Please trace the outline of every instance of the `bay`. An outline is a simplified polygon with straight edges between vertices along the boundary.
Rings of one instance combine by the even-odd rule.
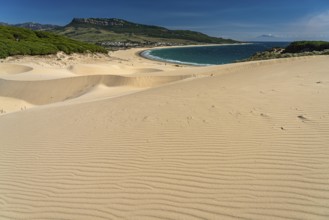
[[[270,49],[274,47],[285,47],[289,45],[289,42],[252,42],[254,43],[239,44],[225,45],[211,46],[179,47],[171,48],[153,49],[144,51],[141,55],[147,58],[162,61],[176,63],[180,64],[199,65],[217,65],[237,62],[237,61],[249,58],[257,52],[262,52]]]

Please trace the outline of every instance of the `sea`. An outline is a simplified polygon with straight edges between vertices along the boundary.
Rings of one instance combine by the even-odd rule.
[[[251,43],[237,44],[226,45],[210,46],[181,47],[167,48],[146,50],[140,54],[147,58],[155,60],[174,63],[181,64],[196,65],[200,66],[215,65],[219,65],[223,64],[234,63],[250,57],[257,52],[262,52],[270,49],[274,47],[280,47],[284,48],[290,44],[290,42],[249,42]]]

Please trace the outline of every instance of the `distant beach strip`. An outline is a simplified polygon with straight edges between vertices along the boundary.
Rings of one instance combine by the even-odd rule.
[[[154,49],[146,50],[140,53],[140,55],[146,58],[159,61],[174,63],[179,64],[200,66],[217,65],[232,63],[248,58],[257,52],[261,52],[270,49],[274,47],[285,47],[290,43],[286,42],[252,42],[254,43],[240,44],[227,44],[223,45],[199,46],[177,47],[169,48]]]

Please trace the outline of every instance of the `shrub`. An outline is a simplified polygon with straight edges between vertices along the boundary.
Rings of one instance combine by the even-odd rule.
[[[107,53],[106,49],[100,46],[95,45],[70,39],[69,38],[51,33],[39,31],[34,31],[22,28],[6,26],[0,26],[0,58],[4,58],[8,56],[19,55],[39,55],[54,54],[60,51],[62,51],[68,54],[74,53],[97,52],[103,53]]]
[[[291,43],[284,51],[284,53],[297,53],[308,52],[319,51],[323,51],[327,49],[329,49],[329,42],[321,41],[298,41]]]

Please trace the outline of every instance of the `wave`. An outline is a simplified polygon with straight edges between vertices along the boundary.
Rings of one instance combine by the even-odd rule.
[[[164,62],[168,62],[173,63],[186,65],[201,66],[210,66],[215,64],[194,63],[196,62],[187,62],[176,60],[170,59],[166,59],[156,56],[152,55],[151,52],[157,50],[161,50],[159,49],[154,49],[150,50],[146,50],[141,52],[140,55],[145,58],[158,61]]]

